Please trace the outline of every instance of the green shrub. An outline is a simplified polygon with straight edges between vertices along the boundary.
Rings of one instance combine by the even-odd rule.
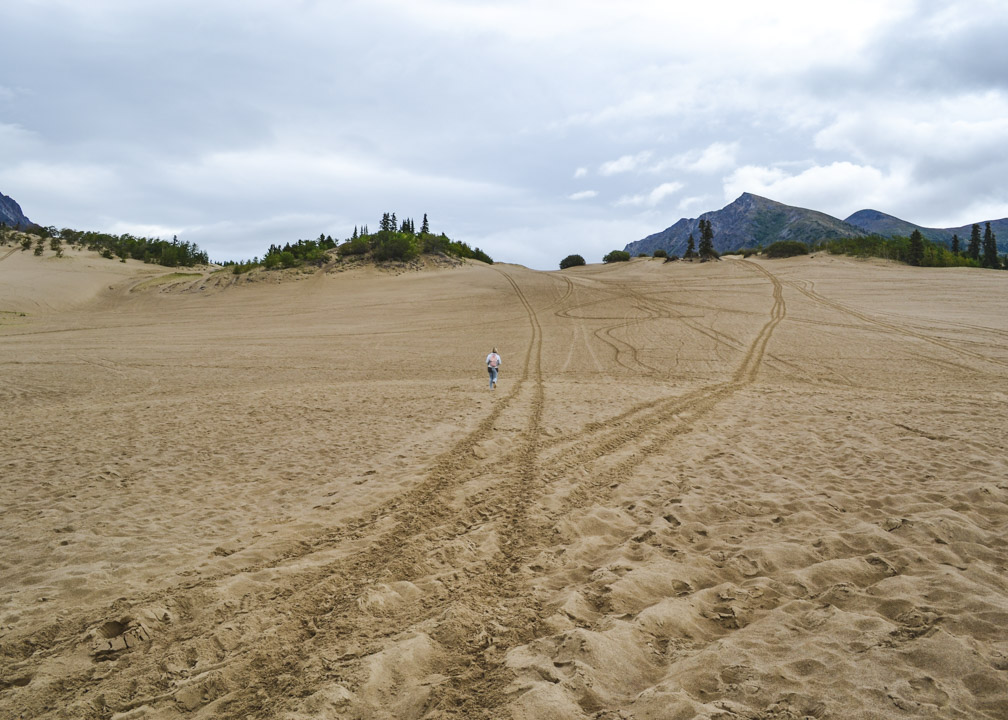
[[[666,250],[662,249],[656,249],[653,253],[653,257],[658,258],[667,258],[668,254]]]
[[[808,246],[804,243],[796,241],[786,240],[773,243],[764,250],[764,255],[771,258],[782,258],[809,254]]]
[[[353,238],[338,246],[337,251],[341,257],[349,255],[358,255],[365,254],[369,249],[369,236],[362,236]]]
[[[559,266],[561,270],[566,268],[585,265],[586,263],[585,259],[580,254],[571,254],[560,261]]]
[[[404,233],[388,231],[382,231],[377,234],[377,241],[373,250],[375,261],[398,260],[407,260],[412,259],[419,255],[420,249],[415,237]]]
[[[603,263],[620,262],[630,261],[630,252],[619,250],[612,250],[603,257]]]
[[[471,248],[467,243],[460,241],[453,241],[443,234],[436,236],[423,236],[423,243],[424,252],[441,252],[445,254],[468,259],[474,259],[492,265],[494,260],[479,248]]]

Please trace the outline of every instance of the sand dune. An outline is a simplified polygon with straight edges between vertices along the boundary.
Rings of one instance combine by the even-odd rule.
[[[397,273],[364,268],[234,284],[228,274],[183,276],[77,252],[62,260],[0,249],[0,716],[57,718],[716,718],[1008,718],[1008,272],[922,269],[824,256],[778,261],[732,259],[703,265],[643,260],[545,273],[500,263]],[[494,344],[505,359],[498,389],[489,391],[482,359]]]

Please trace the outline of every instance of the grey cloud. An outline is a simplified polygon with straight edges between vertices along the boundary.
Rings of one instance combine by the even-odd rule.
[[[772,38],[753,38],[749,28],[707,17],[699,7],[672,11],[665,3],[593,4],[601,19],[570,16],[570,9],[507,0],[491,5],[450,2],[226,2],[93,0],[87,3],[12,2],[1,5],[0,144],[5,153],[0,190],[16,198],[32,218],[104,230],[98,223],[178,227],[216,256],[260,254],[272,242],[351,231],[354,224],[375,224],[385,210],[419,216],[428,211],[436,228],[474,244],[498,243],[505,259],[538,265],[576,239],[607,251],[675,222],[684,204],[692,215],[717,207],[697,205],[696,198],[720,198],[732,165],[783,168],[800,179],[803,170],[846,161],[883,168],[911,166],[920,185],[936,174],[958,180],[940,186],[959,205],[1001,166],[982,160],[1001,136],[968,147],[960,163],[954,145],[888,137],[871,109],[885,102],[884,113],[915,112],[956,101],[962,92],[1003,94],[1005,55],[995,37],[1004,37],[1006,13],[990,11],[986,29],[966,13],[961,27],[939,36],[930,18],[944,11],[939,4],[919,5],[897,23],[872,29],[865,53],[813,52],[799,40],[793,58],[780,56]],[[602,164],[648,151],[653,155],[634,172],[600,174]],[[782,47],[801,36],[782,19]],[[640,197],[657,201],[621,204],[618,199]],[[882,210],[912,200],[895,196]],[[587,168],[586,177],[572,177],[572,168]]]

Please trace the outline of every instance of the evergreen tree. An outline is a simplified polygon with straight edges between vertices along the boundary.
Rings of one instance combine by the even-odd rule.
[[[691,232],[688,238],[687,250],[684,257],[687,259],[691,259],[696,256],[695,247],[695,241],[693,236]]]
[[[957,234],[953,234],[951,249],[953,254],[958,256],[960,253],[960,241]]]
[[[701,239],[699,246],[699,255],[702,260],[706,260],[716,256],[713,246],[713,231],[709,220],[701,219],[700,224]]]
[[[914,229],[909,239],[908,260],[909,264],[918,266],[922,264],[924,253],[924,244],[922,235],[918,229]]]
[[[430,230],[427,215],[428,214],[424,213],[422,224],[421,233],[425,235],[430,233]]]
[[[967,252],[968,256],[974,260],[978,260],[980,251],[980,230],[978,224],[972,224],[971,236]]]
[[[983,245],[983,255],[982,266],[997,269],[1000,265],[998,258],[995,234],[992,230],[988,221],[985,226]]]

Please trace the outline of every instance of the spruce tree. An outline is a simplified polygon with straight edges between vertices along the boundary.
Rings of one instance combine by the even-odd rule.
[[[692,259],[695,255],[695,241],[693,236],[691,232],[688,238],[687,250],[685,254],[685,259]]]
[[[951,250],[954,255],[958,256],[960,253],[960,242],[957,234],[954,234],[952,239]]]
[[[421,234],[429,234],[430,230],[427,215],[425,212],[424,214],[422,223]]]
[[[908,263],[917,266],[921,265],[923,261],[924,249],[923,237],[918,228],[913,230],[909,240]]]
[[[709,220],[701,219],[700,224],[701,238],[699,248],[699,254],[702,260],[707,260],[716,256],[713,246],[713,231]]]
[[[980,251],[980,230],[978,224],[972,224],[971,236],[967,252],[968,256],[974,260],[978,260]]]
[[[990,226],[988,221],[985,226],[983,245],[983,255],[982,266],[992,268],[999,268],[999,262],[997,252],[996,240],[995,235]]]

